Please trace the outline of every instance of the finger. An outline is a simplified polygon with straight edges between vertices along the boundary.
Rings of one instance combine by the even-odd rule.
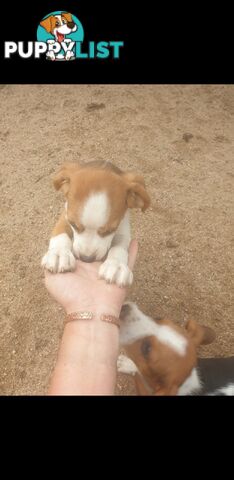
[[[129,248],[129,254],[128,265],[131,270],[133,270],[137,255],[138,251],[138,243],[135,239],[131,241]]]

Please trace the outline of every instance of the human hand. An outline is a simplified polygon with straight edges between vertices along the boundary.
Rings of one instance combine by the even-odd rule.
[[[71,272],[53,274],[45,270],[45,284],[49,292],[58,303],[63,306],[67,313],[78,311],[90,311],[98,313],[103,313],[113,315],[118,317],[126,295],[126,288],[121,288],[114,284],[107,284],[105,281],[98,278],[98,272],[101,262],[85,263],[78,260],[75,271]],[[134,266],[137,254],[138,246],[136,240],[132,240],[129,249],[129,256],[128,267],[132,270]]]

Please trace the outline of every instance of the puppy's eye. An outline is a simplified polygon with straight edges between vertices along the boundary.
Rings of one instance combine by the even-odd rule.
[[[102,237],[104,237],[110,235],[116,231],[117,227],[118,226],[114,226],[109,228],[103,227],[98,230],[98,234]]]
[[[62,19],[62,24],[66,24],[67,23],[66,20]]]
[[[84,227],[81,225],[76,225],[74,222],[70,221],[69,222],[70,224],[74,229],[76,231],[79,233],[82,233],[84,231]]]
[[[72,227],[76,230],[77,230],[77,227],[75,223],[70,221],[71,222],[69,222]]]
[[[108,230],[106,230],[102,231],[101,228],[98,232],[98,234],[102,237],[104,237],[110,235],[115,231],[110,229]]]
[[[56,24],[56,28],[57,27],[60,25],[58,21],[57,20],[55,26]]]
[[[150,340],[146,338],[146,339],[143,340],[141,344],[141,351],[144,357],[147,358],[149,356],[151,349],[151,344]]]

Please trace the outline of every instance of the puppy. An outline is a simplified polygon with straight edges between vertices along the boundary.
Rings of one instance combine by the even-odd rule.
[[[66,35],[71,34],[69,33],[77,31],[77,26],[74,22],[70,13],[63,13],[56,15],[52,15],[41,21],[40,24],[47,32],[54,36],[55,40],[47,40],[51,44],[56,42],[60,43],[64,42],[68,43],[72,41],[70,39],[66,39]],[[65,55],[65,60],[70,60],[74,55],[74,51],[68,50]],[[56,58],[55,52],[52,50],[47,53],[47,57],[52,60],[55,60]],[[64,55],[60,54],[59,53],[58,58],[64,58]]]
[[[198,325],[193,319],[187,322],[185,329],[176,325],[171,320],[159,320],[155,321],[142,313],[134,303],[129,302],[123,305],[120,317],[122,321],[120,329],[120,344],[124,347],[127,356],[120,355],[118,361],[118,372],[134,375],[137,393],[141,395],[234,395],[234,357],[226,358],[219,358],[197,359],[197,348],[201,345],[210,343],[216,338],[213,329]]]
[[[65,39],[66,34],[71,34],[69,33],[74,32],[77,30],[77,26],[74,22],[70,13],[63,13],[56,15],[52,15],[41,21],[40,24],[47,32],[52,34],[55,38],[56,41],[60,43]]]
[[[99,276],[110,283],[115,283],[121,287],[132,284],[133,275],[128,266],[128,250],[130,239],[129,208],[140,208],[143,212],[150,206],[150,199],[145,187],[144,181],[142,176],[134,173],[124,172],[109,162],[96,161],[87,163],[82,165],[74,163],[63,165],[54,179],[55,190],[62,190],[66,201],[64,210],[52,233],[48,251],[42,260],[42,266],[53,273],[72,271],[75,267],[77,258],[86,262],[103,261],[99,271]]]

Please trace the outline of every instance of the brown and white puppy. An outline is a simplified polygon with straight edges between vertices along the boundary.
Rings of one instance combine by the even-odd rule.
[[[77,26],[74,22],[70,13],[63,13],[56,15],[52,15],[46,18],[40,22],[40,24],[47,32],[52,34],[55,38],[56,41],[60,43],[64,40],[66,35],[76,31],[77,30]]]
[[[60,43],[64,42],[67,44],[71,42],[71,39],[67,39],[65,36],[77,30],[77,26],[74,22],[71,13],[60,13],[62,14],[52,15],[41,21],[40,24],[47,32],[54,36],[54,40],[48,40],[47,43],[52,44],[56,42]],[[64,59],[64,54],[58,54],[57,57],[53,50],[49,50],[46,55],[48,59],[53,60],[60,58]],[[68,49],[65,54],[65,59],[69,60],[74,57],[74,53],[72,50]]]
[[[54,179],[55,190],[62,190],[66,198],[65,208],[52,233],[48,251],[42,260],[42,266],[53,273],[60,272],[72,271],[76,264],[75,257],[87,262],[103,261],[99,271],[99,276],[110,283],[115,283],[121,287],[132,284],[133,275],[128,266],[128,250],[130,239],[129,208],[139,208],[144,212],[149,205],[151,200],[145,189],[144,181],[142,176],[134,173],[124,172],[109,162],[96,161],[87,163],[82,165],[74,163],[63,165]]]
[[[168,320],[159,320],[155,321],[151,318],[143,314],[135,304],[131,302],[127,302],[122,308],[120,317],[122,321],[120,329],[120,344],[123,346],[127,356],[120,355],[118,361],[118,372],[135,375],[136,388],[139,395],[186,395],[193,394],[201,390],[201,386],[197,369],[197,349],[199,345],[211,343],[215,337],[213,330],[207,327],[198,325],[194,320],[190,320],[186,325],[185,329]]]

